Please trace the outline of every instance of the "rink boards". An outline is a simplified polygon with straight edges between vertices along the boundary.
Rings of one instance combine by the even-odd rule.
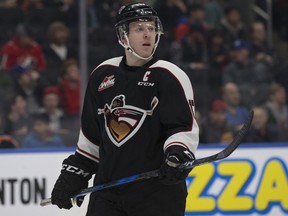
[[[288,143],[279,144],[273,143],[267,144],[258,144],[242,145],[227,159],[211,164],[207,164],[196,168],[192,171],[187,179],[188,193],[186,211],[186,216],[195,215],[278,215],[288,215]],[[61,216],[76,216],[85,215],[85,210],[88,199],[86,199],[82,208],[75,207],[70,211],[60,210],[54,206],[39,207],[40,199],[49,197],[55,181],[61,168],[61,161],[74,151],[70,148],[60,149],[54,149],[38,150],[40,149],[28,150],[0,151],[0,216],[26,215],[33,216]],[[211,155],[221,150],[224,146],[218,145],[200,146],[195,157],[199,158]]]

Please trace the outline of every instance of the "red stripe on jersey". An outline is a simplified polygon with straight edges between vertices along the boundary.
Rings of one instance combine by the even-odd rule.
[[[187,149],[189,150],[188,146],[181,142],[171,142],[173,143],[169,143],[166,147],[165,150],[169,147],[173,145],[178,145],[182,146]]]
[[[94,155],[91,154],[82,149],[81,150],[78,146],[77,149],[77,150],[82,153],[85,154],[90,157],[94,158],[95,160],[99,161],[99,158]]]

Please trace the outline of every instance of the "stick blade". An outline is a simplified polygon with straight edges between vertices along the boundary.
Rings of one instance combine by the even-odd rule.
[[[198,159],[193,163],[193,167],[201,165],[205,163],[209,163],[215,161],[223,159],[229,156],[241,143],[244,137],[245,137],[249,130],[253,119],[254,113],[254,112],[255,111],[251,110],[241,129],[239,130],[237,134],[233,140],[225,149],[218,153],[208,157]]]
[[[41,200],[40,205],[41,206],[46,206],[52,204],[51,199],[52,198],[49,198]]]

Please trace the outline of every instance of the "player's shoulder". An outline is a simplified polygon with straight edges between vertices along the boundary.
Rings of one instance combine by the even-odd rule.
[[[102,71],[108,68],[115,67],[119,67],[120,63],[122,60],[123,56],[118,56],[120,57],[109,58],[111,59],[106,60],[101,63],[92,71],[91,75],[95,73],[97,71]]]
[[[181,76],[181,79],[188,79],[188,77],[186,73],[179,67],[173,63],[165,60],[159,60],[154,63],[154,64],[149,67],[152,69],[156,69],[162,72],[162,73],[168,75],[166,76],[171,76],[175,77],[179,79]]]
[[[168,70],[176,70],[174,69],[182,71],[178,66],[171,62],[164,60],[157,60],[155,63],[150,66],[150,68],[162,68]]]

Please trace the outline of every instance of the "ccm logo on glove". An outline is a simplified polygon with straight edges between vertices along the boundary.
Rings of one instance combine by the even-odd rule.
[[[66,164],[63,164],[62,166],[62,170],[64,170],[68,172],[74,173],[78,175],[83,176],[84,178],[90,175],[90,173],[86,172],[83,170],[74,166]]]
[[[195,159],[193,155],[192,155],[190,151],[186,150],[183,152],[183,153],[187,155],[191,160],[194,160]]]

